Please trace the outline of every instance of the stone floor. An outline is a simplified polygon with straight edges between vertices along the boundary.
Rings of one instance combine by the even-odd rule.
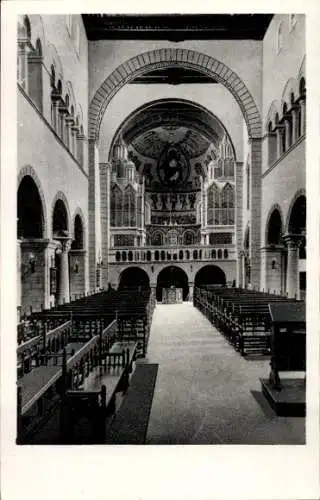
[[[147,444],[305,444],[305,418],[277,417],[266,403],[262,395],[259,378],[268,376],[269,368],[269,359],[251,360],[241,357],[225,339],[190,302],[176,305],[166,305],[158,304],[154,313],[146,362],[159,363],[159,368],[147,434]]]

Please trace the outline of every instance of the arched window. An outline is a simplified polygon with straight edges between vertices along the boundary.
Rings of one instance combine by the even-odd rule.
[[[183,244],[186,245],[193,245],[194,243],[194,233],[191,231],[186,231],[184,234],[184,239]]]
[[[272,122],[270,121],[268,125],[268,165],[270,166],[275,162],[276,158],[276,134],[273,130]],[[249,208],[249,207],[250,206],[246,207]]]
[[[31,41],[31,28],[29,18],[26,16],[24,16],[23,22],[18,25],[18,49],[17,72],[17,77],[19,85],[28,93],[28,47]]]
[[[163,244],[163,235],[162,233],[157,231],[152,236],[152,246],[162,246]]]
[[[219,178],[222,177],[223,173],[223,159],[221,158],[219,158],[216,164],[215,169],[215,178]]]
[[[157,249],[155,252],[155,261],[159,261],[159,252]]]
[[[124,205],[123,218],[124,226],[129,226],[131,227],[136,226],[136,199],[135,192],[132,186],[128,185],[125,191],[125,200]]]
[[[218,259],[222,259],[222,251],[220,248],[217,253]]]
[[[278,53],[282,50],[283,46],[283,31],[282,22],[281,22],[278,27],[277,34],[277,53]]]
[[[208,188],[207,193],[207,224],[210,225],[214,225],[219,224],[219,218],[220,198],[219,189],[215,183],[214,183]]]
[[[228,259],[228,250],[226,249],[224,249],[224,259]]]
[[[115,184],[112,188],[111,195],[111,202],[110,206],[111,210],[111,226],[113,227],[117,227],[122,226],[122,201],[123,195],[121,190],[119,186]]]
[[[190,254],[189,250],[186,250],[185,252],[185,256],[186,260],[189,260],[190,258]]]
[[[28,93],[30,97],[38,109],[42,112],[43,106],[43,96],[42,91],[43,87],[42,76],[42,48],[40,39],[37,38],[34,50],[28,53]]]
[[[222,191],[221,196],[221,224],[227,225],[230,224],[234,224],[234,190],[233,188],[230,184],[226,184]]]
[[[198,254],[197,250],[194,250],[193,253],[193,259],[196,260],[198,259]]]
[[[233,159],[229,157],[230,158],[225,159],[224,164],[224,176],[228,178],[234,178],[234,163]]]

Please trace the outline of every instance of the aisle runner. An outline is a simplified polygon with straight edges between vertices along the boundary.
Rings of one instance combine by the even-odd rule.
[[[127,393],[121,406],[107,434],[106,444],[145,444],[146,435],[157,375],[158,369],[158,364],[137,364]]]

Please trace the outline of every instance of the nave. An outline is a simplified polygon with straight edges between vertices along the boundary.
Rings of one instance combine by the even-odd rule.
[[[140,362],[159,363],[159,367],[145,444],[304,444],[304,419],[297,417],[280,417],[275,415],[262,396],[259,378],[269,376],[269,358],[261,357],[256,360],[240,356],[213,325],[188,301],[182,304],[170,305],[157,304],[154,314],[151,328],[147,358]]]

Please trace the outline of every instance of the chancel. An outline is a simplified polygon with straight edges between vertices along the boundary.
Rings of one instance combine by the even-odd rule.
[[[18,156],[17,161],[17,282],[18,286],[17,409],[17,443],[26,444],[305,444],[306,344],[305,304],[306,284],[306,229],[305,150],[306,127],[305,16],[301,14],[213,15],[31,15],[19,15],[17,37]]]

